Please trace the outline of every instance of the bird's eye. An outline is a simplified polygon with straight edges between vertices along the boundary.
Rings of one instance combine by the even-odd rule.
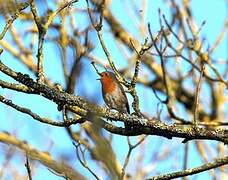
[[[108,73],[107,72],[103,72],[102,74],[101,72],[101,77],[107,77],[108,75]]]

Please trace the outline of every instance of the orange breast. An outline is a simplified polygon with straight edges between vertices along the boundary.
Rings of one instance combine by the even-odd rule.
[[[118,87],[115,86],[117,86],[115,82],[110,78],[103,78],[105,79],[101,79],[103,91],[106,93],[111,93],[116,90],[114,89]]]

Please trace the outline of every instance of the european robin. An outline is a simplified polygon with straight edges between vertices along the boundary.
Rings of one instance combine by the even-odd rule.
[[[103,98],[106,104],[109,108],[114,109],[121,113],[126,113],[130,114],[130,111],[127,97],[122,86],[118,81],[113,72],[105,71],[101,73],[99,73],[100,77],[100,81],[102,86],[102,92]],[[131,127],[126,123],[125,122],[125,127],[128,129]]]

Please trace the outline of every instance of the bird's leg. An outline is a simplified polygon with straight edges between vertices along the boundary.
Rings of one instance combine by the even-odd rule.
[[[111,121],[111,123],[114,119],[115,121],[115,119],[109,117],[108,116],[107,121]],[[109,108],[106,104],[105,107],[106,109],[110,109]]]

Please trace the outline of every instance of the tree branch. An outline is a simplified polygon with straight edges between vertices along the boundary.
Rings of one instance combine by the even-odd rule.
[[[228,129],[216,128],[218,129],[209,129],[201,127],[197,127],[195,128],[191,125],[168,125],[160,121],[155,118],[149,119],[143,117],[139,117],[134,115],[124,114],[118,112],[114,112],[107,108],[102,108],[82,98],[82,97],[69,94],[62,91],[61,92],[44,84],[40,84],[34,81],[27,75],[21,74],[23,73],[18,73],[6,66],[0,61],[0,71],[8,75],[13,78],[17,81],[37,91],[44,97],[58,104],[65,105],[77,106],[85,111],[90,114],[90,113],[100,117],[109,118],[118,121],[126,122],[141,128],[134,128],[134,131],[129,130],[123,130],[119,128],[110,129],[110,132],[117,134],[129,136],[135,136],[143,134],[152,135],[156,135],[165,137],[169,139],[173,137],[185,138],[183,142],[184,143],[190,140],[199,139],[203,139],[220,141],[226,144],[228,143],[227,133]]]
[[[228,155],[227,157],[215,159],[215,160],[209,163],[207,163],[201,166],[194,168],[187,169],[183,171],[180,171],[172,173],[156,176],[153,177],[148,179],[149,180],[166,180],[178,178],[183,177],[190,175],[193,175],[199,173],[215,168],[228,164]]]
[[[63,174],[66,177],[70,179],[75,179],[84,180],[85,178],[79,173],[73,169],[68,165],[62,162],[58,162],[51,157],[48,153],[42,152],[38,150],[33,148],[25,142],[23,141],[18,140],[18,139],[11,135],[6,133],[0,132],[0,142],[7,144],[16,146],[18,148],[25,153],[26,153],[29,158],[34,160],[38,161],[47,167],[59,174]]]

